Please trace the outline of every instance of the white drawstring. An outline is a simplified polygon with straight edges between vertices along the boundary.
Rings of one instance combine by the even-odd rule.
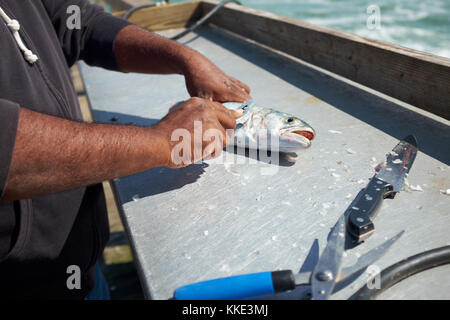
[[[26,60],[31,64],[35,63],[38,59],[37,55],[35,55],[32,51],[27,48],[23,42],[19,33],[20,27],[20,25],[18,21],[14,19],[10,19],[10,18],[4,11],[0,6],[0,15],[3,19],[12,33],[20,49],[23,53],[25,57]]]

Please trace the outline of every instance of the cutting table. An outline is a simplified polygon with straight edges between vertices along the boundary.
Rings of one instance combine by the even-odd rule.
[[[376,232],[364,243],[353,251],[354,258],[403,230],[405,234],[377,263],[374,270],[381,270],[403,259],[420,252],[450,244],[450,197],[442,192],[450,187],[450,121],[367,88],[291,56],[259,45],[213,26],[204,26],[179,40],[205,55],[228,74],[239,79],[250,86],[253,99],[257,104],[293,114],[308,122],[317,132],[311,147],[294,155],[270,154],[271,161],[244,150],[230,150],[217,159],[179,169],[155,168],[142,173],[114,180],[114,186],[124,224],[130,240],[145,296],[150,299],[170,299],[176,288],[194,282],[232,275],[280,269],[298,270],[315,238],[323,245],[330,229],[374,172],[374,167],[405,135],[414,134],[417,138],[420,150],[408,177],[409,186],[393,200],[385,200],[375,222]],[[95,122],[151,126],[163,117],[171,106],[189,98],[182,76],[176,75],[158,75],[124,74],[105,70],[79,63]],[[407,279],[382,294],[380,299],[450,299],[450,265],[426,271]],[[345,299],[366,283],[369,274],[364,273],[353,284],[334,294],[332,299]],[[294,291],[274,298],[293,299],[299,298]],[[174,35],[178,30],[167,30],[164,35]]]

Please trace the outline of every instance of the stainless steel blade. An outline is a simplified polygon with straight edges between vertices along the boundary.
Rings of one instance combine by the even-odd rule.
[[[387,156],[386,163],[382,165],[375,177],[392,185],[394,192],[401,192],[404,182],[404,180],[414,161],[418,150],[416,138],[411,134],[399,142]]]
[[[345,248],[346,231],[345,216],[343,214],[330,232],[327,244],[311,276],[311,288],[312,298],[316,300],[324,300],[328,298],[333,291],[336,281],[339,277],[342,259]]]

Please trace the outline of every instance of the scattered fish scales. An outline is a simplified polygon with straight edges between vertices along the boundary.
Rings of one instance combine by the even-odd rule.
[[[230,269],[229,265],[225,264],[221,266],[220,271],[227,273],[231,272],[230,271]]]
[[[345,151],[349,154],[355,154],[357,153],[353,150],[349,148]]]
[[[417,186],[411,185],[408,187],[413,191],[417,191],[422,192],[424,191],[420,185],[415,185]]]
[[[216,207],[213,205],[206,204],[202,206],[198,209],[201,210],[212,210]]]
[[[342,134],[342,132],[337,130],[329,130],[327,131],[333,134]]]
[[[192,259],[191,258],[191,257],[186,251],[184,254],[183,252],[183,257],[187,259],[188,260]]]
[[[322,205],[323,209],[327,209],[331,208],[331,204],[329,203],[323,203]]]

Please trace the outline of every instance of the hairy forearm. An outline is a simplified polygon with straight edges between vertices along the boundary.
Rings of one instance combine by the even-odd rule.
[[[145,30],[133,25],[130,25],[121,30],[116,39],[114,49],[116,60],[120,71],[125,72],[129,72],[159,74],[185,74],[191,66],[195,66],[195,60],[200,59],[207,59],[195,51],[188,47]]]
[[[116,37],[114,45],[114,53],[119,70],[123,72],[129,72],[159,74],[180,74],[184,75],[187,89],[191,97],[199,97],[214,101],[218,101],[222,102],[229,101],[245,101],[250,99],[250,88],[240,81],[227,75],[204,56],[196,51],[188,47],[174,41],[167,39],[133,25],[131,25],[122,29]]]
[[[45,194],[49,194],[72,189],[135,173],[166,164],[165,153],[167,142],[152,128],[147,128],[132,126],[124,126],[80,123],[46,115],[21,108],[14,150],[5,192],[2,200],[14,200],[34,197]]]

